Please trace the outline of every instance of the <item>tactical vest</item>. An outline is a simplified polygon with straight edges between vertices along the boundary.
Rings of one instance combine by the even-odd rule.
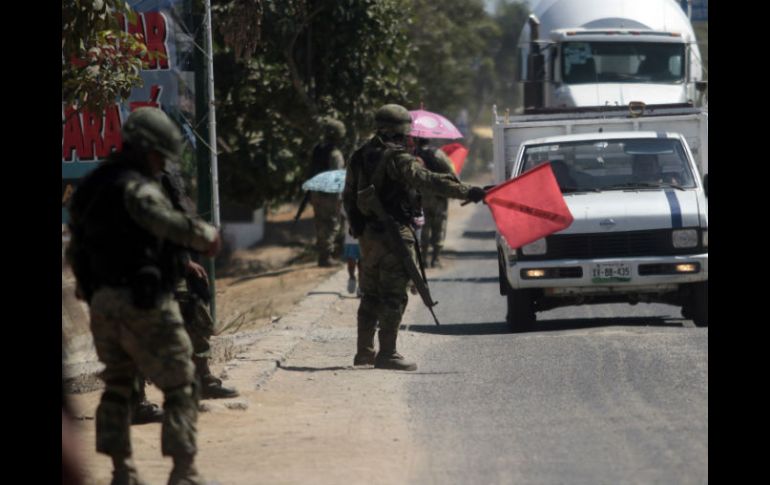
[[[181,261],[178,249],[158,238],[139,226],[130,216],[125,206],[124,197],[127,184],[131,181],[144,181],[148,180],[118,156],[103,163],[84,179],[73,196],[71,208],[72,230],[78,232],[79,251],[84,254],[76,273],[87,277],[91,291],[103,285],[114,286],[129,286],[140,271],[155,270],[160,271],[162,288],[171,290],[182,273]]]
[[[375,185],[377,195],[386,213],[393,217],[399,223],[405,225],[409,224],[412,218],[419,215],[420,208],[417,199],[417,192],[402,182],[394,180],[388,175],[386,164],[392,163],[392,158],[406,151],[403,147],[393,144],[386,144],[375,138],[356,151],[350,161],[360,190],[371,184]],[[376,224],[376,218],[363,216],[366,222]]]

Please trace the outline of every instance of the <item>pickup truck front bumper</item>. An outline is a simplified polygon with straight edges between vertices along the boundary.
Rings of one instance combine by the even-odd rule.
[[[506,271],[510,287],[514,289],[544,289],[546,295],[555,296],[581,294],[615,294],[651,292],[656,293],[676,291],[681,284],[694,283],[708,280],[708,253],[690,255],[594,259],[589,260],[571,259],[535,261],[506,261]]]

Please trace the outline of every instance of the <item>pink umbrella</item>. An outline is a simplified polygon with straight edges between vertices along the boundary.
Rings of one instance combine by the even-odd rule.
[[[451,139],[462,138],[463,136],[460,132],[449,120],[438,114],[420,109],[418,110],[410,111],[412,122],[412,129],[409,136],[424,138],[436,138]]]

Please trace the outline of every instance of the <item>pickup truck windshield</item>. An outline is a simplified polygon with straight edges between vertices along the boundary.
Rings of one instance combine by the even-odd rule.
[[[655,189],[666,187],[684,189],[696,187],[684,147],[678,139],[652,138],[636,138],[634,139],[592,140],[574,142],[531,145],[526,146],[523,156],[524,162],[519,173],[533,168],[543,163],[550,162],[555,176],[563,193],[606,190]]]
[[[561,49],[561,61],[562,79],[567,84],[602,83],[664,83],[668,84],[681,83],[684,78],[685,44],[673,43],[626,42],[564,42]]]

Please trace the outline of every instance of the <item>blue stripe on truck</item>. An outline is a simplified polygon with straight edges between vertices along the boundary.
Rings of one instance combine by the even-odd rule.
[[[680,205],[678,199],[674,190],[664,190],[670,209],[671,213],[672,228],[676,229],[683,227],[682,218],[682,214]]]

